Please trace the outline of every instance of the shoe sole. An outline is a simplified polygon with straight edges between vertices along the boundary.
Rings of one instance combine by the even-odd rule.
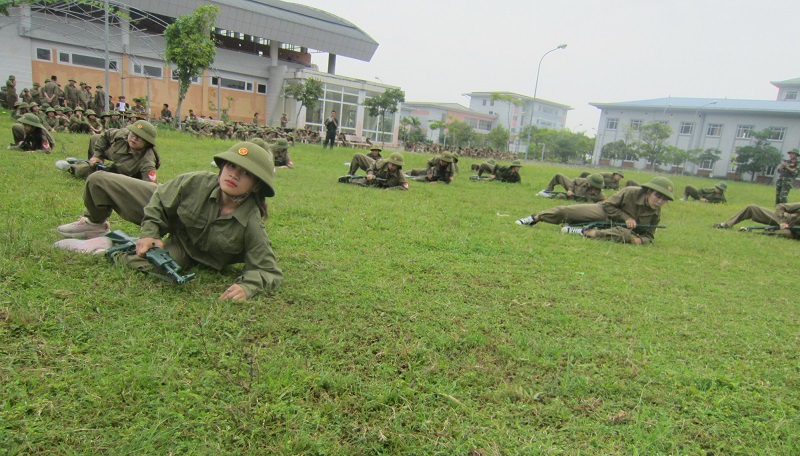
[[[109,233],[109,230],[101,231],[90,231],[78,233],[70,233],[57,230],[60,235],[65,238],[72,239],[85,240],[97,238]]]

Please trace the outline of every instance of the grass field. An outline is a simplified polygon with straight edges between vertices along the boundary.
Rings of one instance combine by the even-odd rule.
[[[238,268],[222,273],[197,268],[198,279],[182,288],[111,265],[104,259],[54,250],[55,227],[82,214],[82,182],[53,167],[57,158],[85,155],[88,137],[61,134],[53,155],[0,152],[0,383],[0,454],[470,454],[593,454],[800,455],[800,339],[797,281],[800,242],[709,228],[748,204],[773,205],[773,187],[730,181],[727,206],[676,201],[666,206],[654,245],[636,247],[561,235],[557,226],[520,227],[513,220],[559,203],[534,196],[557,171],[576,176],[582,169],[530,162],[522,170],[522,186],[469,181],[469,159],[460,161],[461,172],[451,186],[412,183],[410,192],[384,192],[336,183],[354,151],[302,145],[290,150],[297,169],[280,169],[266,227],[286,278],[279,292],[242,303],[216,300],[237,274]],[[162,181],[183,172],[210,168],[211,157],[231,143],[196,139],[174,132],[159,132]],[[686,184],[709,187],[716,181],[673,176],[678,195]],[[0,113],[0,131],[5,145],[11,141],[9,115]],[[406,168],[423,166],[428,156],[405,153]],[[137,235],[138,228],[113,216],[112,227]],[[652,175],[632,171],[625,176],[645,183]]]

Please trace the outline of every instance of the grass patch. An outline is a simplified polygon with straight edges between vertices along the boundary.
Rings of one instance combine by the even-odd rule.
[[[241,304],[216,300],[238,272],[197,269],[198,279],[180,288],[110,265],[105,259],[54,251],[55,227],[82,214],[82,183],[52,166],[58,158],[84,155],[88,137],[61,134],[54,154],[0,153],[3,193],[0,199],[0,400],[0,447],[10,454],[50,453],[347,454],[799,454],[800,341],[794,272],[800,245],[793,241],[709,228],[749,203],[771,206],[773,187],[730,182],[727,206],[674,201],[665,208],[654,245],[635,247],[560,235],[557,226],[518,227],[513,220],[559,203],[534,196],[557,171],[574,176],[582,170],[547,164],[529,164],[522,169],[522,186],[468,181],[470,160],[461,160],[461,173],[450,186],[411,183],[410,192],[384,192],[336,183],[354,151],[301,145],[291,150],[297,169],[279,169],[267,229],[286,279],[278,293]],[[189,170],[208,169],[213,154],[226,149],[230,142],[196,139],[176,132],[158,131],[162,181]],[[678,194],[686,184],[711,187],[713,180],[674,176]],[[423,167],[428,156],[404,153],[406,168]],[[138,235],[138,228],[113,216],[112,225]],[[0,129],[10,139],[10,120],[1,113]],[[647,182],[649,173],[630,171],[625,177]]]

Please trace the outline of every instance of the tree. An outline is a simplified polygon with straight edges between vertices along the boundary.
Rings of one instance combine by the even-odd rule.
[[[199,76],[213,63],[216,52],[216,47],[210,35],[215,23],[216,17],[220,10],[216,5],[205,5],[198,8],[191,15],[181,16],[173,23],[166,27],[164,34],[166,40],[165,59],[171,66],[179,81],[179,90],[176,116],[180,125],[181,104],[184,100],[192,79]]]
[[[639,130],[639,140],[635,146],[639,157],[647,159],[650,168],[655,170],[655,165],[663,162],[669,150],[665,142],[668,137],[672,134],[672,128],[668,125],[657,122],[653,122],[641,126]]]
[[[490,146],[494,149],[499,150],[505,150],[509,142],[510,132],[501,125],[497,125],[496,127],[491,130],[487,136],[488,141]]]
[[[386,113],[393,114],[398,111],[398,104],[405,101],[405,94],[401,89],[390,88],[377,97],[369,98],[364,101],[364,106],[366,106],[368,111],[371,116],[380,118],[380,129],[382,142],[385,132],[385,117]]]
[[[283,88],[286,95],[294,99],[302,105],[297,111],[295,126],[299,124],[299,116],[304,107],[307,111],[313,111],[317,103],[324,93],[321,80],[313,78],[308,78],[303,82],[295,81],[290,83]]]
[[[474,138],[474,129],[466,122],[451,118],[447,127],[449,135],[451,139],[451,145],[458,147],[468,146]]]
[[[693,150],[690,152],[694,152],[693,156],[688,160],[692,163],[696,165],[700,165],[706,161],[710,162],[709,168],[713,168],[714,163],[720,159],[722,155],[722,151],[718,149],[714,148],[708,148],[704,150],[700,149]]]
[[[737,171],[743,173],[749,171],[754,179],[756,173],[762,173],[768,169],[776,166],[781,163],[782,156],[780,151],[771,144],[769,139],[775,133],[768,129],[760,131],[752,131],[751,137],[755,142],[750,145],[737,148],[737,156],[736,160],[738,164]]]
[[[434,121],[429,124],[429,129],[433,131],[438,130],[442,130],[442,131],[439,136],[441,137],[445,130],[447,130],[448,126],[446,122],[442,121]]]
[[[630,155],[638,158],[635,151],[623,140],[621,139],[616,141],[605,144],[601,149],[601,153],[600,158],[608,160],[623,160]]]
[[[400,119],[401,130],[400,133],[400,139],[403,141],[408,141],[412,131],[416,129],[417,131],[420,127],[421,123],[418,117],[405,117],[405,116]]]
[[[523,106],[524,102],[518,98],[510,94],[504,94],[497,92],[495,92],[490,95],[490,99],[492,102],[497,101],[502,101],[508,104],[507,115],[507,125],[511,128],[511,118],[510,114],[512,105],[519,106]],[[503,150],[507,150],[507,143],[503,149]]]

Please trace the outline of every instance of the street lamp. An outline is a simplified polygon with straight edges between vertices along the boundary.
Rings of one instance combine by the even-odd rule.
[[[374,79],[378,80],[381,84],[385,84],[379,76],[374,76]]]
[[[529,121],[529,126],[532,126],[533,120],[535,116],[535,104],[537,95],[538,87],[538,82],[542,63],[545,57],[549,54],[557,50],[564,49],[568,46],[564,43],[557,46],[557,47],[546,52],[541,58],[538,65],[533,98],[532,105],[531,115]],[[542,162],[544,158],[544,148],[542,151]],[[527,148],[526,150],[526,160],[527,158]]]

